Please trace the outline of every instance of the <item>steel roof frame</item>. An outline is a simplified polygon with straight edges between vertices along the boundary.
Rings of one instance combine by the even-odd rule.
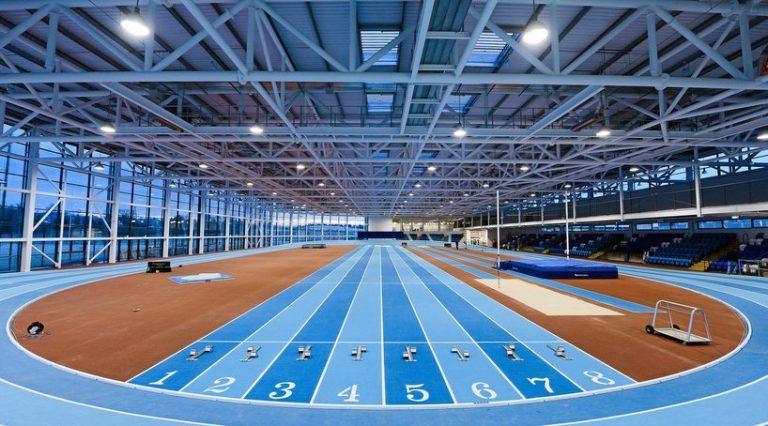
[[[504,15],[494,16],[497,8],[532,4],[527,0],[456,1],[442,0],[387,0],[419,11],[417,20],[401,27],[401,36],[378,52],[379,57],[398,44],[408,45],[414,53],[409,66],[390,71],[359,60],[358,24],[368,0],[351,0],[341,29],[348,44],[341,46],[322,42],[333,35],[315,25],[308,29],[294,23],[289,1],[249,0],[139,0],[151,24],[170,16],[191,35],[177,46],[168,42],[164,28],[157,28],[141,48],[93,16],[98,12],[88,0],[0,2],[0,10],[14,12],[14,21],[0,20],[0,114],[2,121],[26,132],[0,134],[0,143],[50,141],[82,144],[114,154],[100,161],[132,161],[160,166],[205,185],[240,190],[257,197],[278,190],[287,197],[319,208],[333,191],[365,214],[458,215],[489,201],[498,189],[506,200],[518,199],[529,193],[561,193],[563,183],[586,185],[623,182],[622,170],[630,165],[649,167],[736,166],[766,167],[751,158],[768,144],[755,138],[757,130],[768,126],[765,92],[768,88],[768,76],[756,74],[755,67],[768,40],[750,35],[768,33],[768,7],[755,0],[739,3],[650,0],[560,0],[554,8],[548,0],[535,0],[535,16],[550,12],[550,18],[575,14],[573,21],[552,27],[555,40],[539,53],[506,35]],[[483,31],[496,32],[528,71],[464,70],[475,42]],[[647,47],[640,64],[622,72],[594,60],[608,44],[623,44],[627,56],[639,41],[626,42],[621,34],[639,25],[644,16]],[[620,11],[624,14],[572,58],[565,58],[560,46],[571,40],[573,29],[590,23],[592,8]],[[368,84],[393,85],[399,110],[389,116],[360,113],[344,94],[362,94]],[[445,107],[451,94],[468,90],[499,100],[493,107],[473,107],[466,114]],[[618,125],[609,139],[595,138],[593,130],[571,130],[592,117]],[[434,10],[464,16],[456,30],[429,30]],[[445,71],[433,71],[429,62],[437,53],[434,41],[453,43]],[[120,13],[136,3],[129,0],[103,0],[98,9]],[[315,57],[323,66],[303,69],[293,61],[299,51]],[[679,39],[661,48],[656,41],[657,32],[670,30]],[[450,135],[458,118],[471,129],[463,140]],[[119,132],[105,136],[97,129],[101,121],[114,121]],[[697,161],[704,151],[727,153],[726,159]],[[253,136],[247,129],[258,116],[266,134]],[[40,160],[72,164],[90,159],[76,156]],[[333,2],[314,0],[307,3],[310,19],[315,11]],[[526,85],[525,102],[517,103],[514,89]],[[75,48],[94,51],[74,57],[66,52]],[[694,58],[696,70],[684,70],[687,58]],[[216,67],[199,66],[206,54]],[[198,162],[210,163],[214,170],[199,170]],[[326,104],[327,94],[334,93],[335,105]],[[246,16],[244,28],[234,25]]]

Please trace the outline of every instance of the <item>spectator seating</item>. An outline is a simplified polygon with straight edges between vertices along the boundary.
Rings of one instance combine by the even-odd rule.
[[[358,231],[357,236],[357,240],[378,239],[390,239],[403,240],[407,239],[403,232],[395,232],[373,231]]]
[[[738,251],[734,251],[714,261],[710,264],[709,269],[715,271],[726,271],[728,266],[728,261],[737,261],[747,260],[754,261],[768,258],[768,241],[763,233],[756,234],[756,238],[752,239],[746,244],[741,244]]]
[[[650,250],[651,254],[646,257],[645,262],[647,263],[673,266],[688,267],[702,259],[708,254],[718,249],[733,240],[734,236],[731,234],[698,234],[688,238],[676,238],[669,242],[663,242],[660,247]]]

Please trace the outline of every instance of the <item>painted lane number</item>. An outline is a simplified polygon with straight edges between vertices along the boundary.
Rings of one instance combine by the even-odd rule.
[[[550,381],[548,377],[538,378],[539,377],[535,377],[533,378],[527,378],[527,379],[532,385],[536,385],[536,383],[543,383],[544,387],[547,392],[551,394],[555,392],[554,391],[550,385]]]
[[[275,385],[275,389],[279,391],[274,391],[268,394],[268,397],[273,400],[280,400],[288,398],[292,395],[292,391],[296,386],[296,384],[292,382],[282,382]]]
[[[429,398],[429,392],[423,389],[424,384],[409,384],[405,386],[407,395],[407,399],[413,402],[426,402]]]
[[[218,394],[223,393],[229,390],[230,386],[235,383],[236,379],[233,377],[222,377],[214,380],[214,385],[207,388],[203,391],[206,392],[216,393]]]
[[[593,370],[584,371],[584,375],[590,378],[592,382],[605,386],[615,385],[615,381],[610,378],[605,376],[601,373]]]
[[[147,385],[160,386],[164,385],[164,382],[178,372],[178,370],[174,370],[174,371],[167,372],[165,376],[158,380],[150,383]]]
[[[486,383],[481,382],[477,382],[472,384],[472,392],[479,398],[488,400],[492,400],[497,398],[497,393]]]
[[[347,399],[342,400],[345,402],[359,402],[358,385],[354,384],[344,389],[336,395]]]

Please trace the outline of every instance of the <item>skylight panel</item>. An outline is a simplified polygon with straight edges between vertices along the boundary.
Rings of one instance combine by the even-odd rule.
[[[394,94],[392,93],[366,93],[367,105],[367,109],[369,113],[380,112],[392,112],[393,108]]]
[[[503,56],[507,47],[506,43],[494,33],[490,32],[483,32],[477,41],[470,55],[466,66],[473,67],[496,67]],[[514,37],[511,33],[510,35]]]
[[[467,113],[477,99],[478,94],[464,94],[460,95],[454,94],[450,94],[446,103],[446,108],[452,109],[454,111],[461,114]]]
[[[360,30],[360,39],[362,51],[362,61],[365,62],[377,53],[381,49],[394,39],[399,36],[400,31],[368,30]],[[373,65],[380,66],[397,66],[399,57],[399,46],[396,46],[376,61]]]

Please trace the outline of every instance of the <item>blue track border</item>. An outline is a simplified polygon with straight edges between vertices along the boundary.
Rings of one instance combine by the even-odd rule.
[[[768,352],[768,298],[764,293],[743,289],[728,285],[728,281],[763,283],[768,284],[768,280],[744,280],[723,276],[724,284],[704,283],[696,273],[669,271],[666,277],[652,276],[655,280],[691,289],[719,299],[741,312],[749,321],[751,333],[738,350],[716,363],[681,376],[615,392],[494,407],[422,409],[347,410],[287,407],[241,404],[133,389],[121,382],[119,386],[106,380],[95,380],[82,373],[76,374],[50,365],[20,350],[12,338],[8,326],[18,308],[34,300],[60,290],[85,283],[69,270],[22,275],[12,274],[25,281],[55,277],[61,279],[61,283],[19,292],[27,284],[15,286],[0,285],[0,291],[14,289],[16,294],[0,301],[0,318],[6,319],[6,335],[0,338],[0,350],[4,355],[4,361],[0,366],[0,385],[11,385],[19,391],[0,399],[0,413],[12,413],[11,424],[26,424],[24,414],[18,410],[31,395],[51,395],[50,401],[72,401],[66,408],[47,413],[60,424],[67,424],[67,412],[87,410],[95,417],[105,410],[113,415],[125,414],[123,420],[144,423],[198,422],[203,423],[247,424],[258,418],[269,418],[272,424],[304,423],[335,424],[342,422],[362,422],[373,424],[408,422],[457,424],[471,422],[507,422],[513,418],[517,424],[549,424],[583,422],[610,423],[642,423],[649,419],[688,421],[692,408],[702,416],[699,424],[722,424],[726,411],[730,424],[754,424],[768,420],[761,404],[745,404],[750,396],[763,395],[768,385],[768,369],[763,356]],[[120,265],[113,267],[93,268],[105,272],[84,280],[88,282],[104,278],[136,272],[143,265]],[[180,259],[184,263],[206,261],[257,253],[262,250]],[[641,276],[649,271],[644,268],[621,266],[619,272]],[[268,251],[291,248],[287,246]],[[12,282],[14,276],[5,276]],[[657,276],[660,270],[652,270]]]

